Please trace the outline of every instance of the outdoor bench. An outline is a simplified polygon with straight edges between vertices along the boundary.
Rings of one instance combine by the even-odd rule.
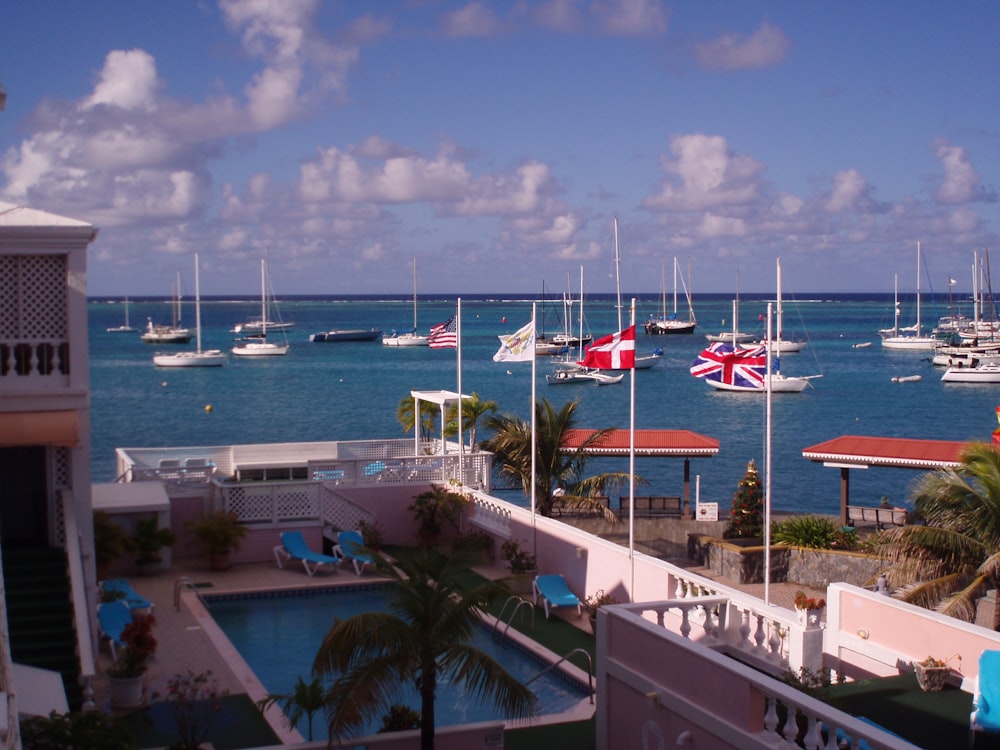
[[[665,516],[680,517],[682,509],[681,498],[677,496],[638,496],[634,497],[635,505],[635,516],[644,517],[652,517]],[[628,514],[630,506],[630,498],[626,495],[622,495],[620,499],[619,508],[621,516]]]
[[[878,507],[848,506],[848,522],[851,527],[859,523],[869,525],[874,524],[877,530],[881,530],[887,526],[906,526],[907,512],[905,508],[888,508]]]

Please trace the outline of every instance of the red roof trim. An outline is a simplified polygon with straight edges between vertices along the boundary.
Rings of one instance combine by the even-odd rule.
[[[802,457],[818,462],[853,464],[860,466],[887,466],[909,468],[928,469],[959,466],[961,462],[961,451],[970,443],[958,441],[927,440],[900,438],[887,438],[864,436],[843,436],[803,449]]]
[[[652,456],[707,457],[716,455],[719,450],[719,440],[687,430],[644,429],[635,431],[636,455]],[[630,446],[629,429],[614,429],[583,451],[588,455],[628,455]],[[561,451],[576,451],[597,431],[588,429],[571,429],[564,432]]]

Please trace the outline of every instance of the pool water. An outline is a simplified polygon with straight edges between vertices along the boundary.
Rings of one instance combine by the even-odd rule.
[[[363,612],[387,611],[387,597],[384,586],[371,586],[217,597],[207,597],[210,614],[270,694],[290,694],[298,677],[310,682],[312,664],[322,639],[336,618],[344,619]],[[436,723],[437,727],[501,719],[492,706],[472,699],[461,686],[439,682],[436,703]],[[587,688],[554,670],[531,683],[530,687],[539,699],[542,713],[549,714],[570,711],[587,697]],[[485,626],[474,638],[474,644],[495,659],[522,684],[538,674],[546,665],[508,640],[502,645]],[[394,701],[419,711],[419,694],[410,686],[405,686]],[[327,739],[325,716],[319,715],[314,720],[314,740]],[[381,718],[361,730],[358,736],[374,733],[381,725]],[[308,736],[307,721],[301,720],[296,727],[304,737]]]

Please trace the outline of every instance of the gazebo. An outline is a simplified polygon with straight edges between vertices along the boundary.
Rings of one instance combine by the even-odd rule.
[[[840,469],[840,507],[841,523],[848,524],[850,469],[867,469],[871,467],[889,467],[924,470],[957,467],[961,465],[960,454],[969,442],[861,436],[843,436],[803,449],[803,457],[828,467]]]
[[[683,500],[682,516],[689,519],[691,514],[690,497],[690,459],[700,457],[711,458],[719,453],[719,443],[717,439],[687,430],[655,429],[635,429],[635,456],[640,457],[671,457],[684,459]],[[585,455],[627,457],[630,452],[630,431],[626,429],[612,429],[582,450]],[[559,450],[567,453],[579,450],[596,431],[578,428],[565,430]]]

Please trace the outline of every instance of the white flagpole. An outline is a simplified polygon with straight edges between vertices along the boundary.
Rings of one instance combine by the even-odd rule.
[[[636,369],[633,362],[630,384],[630,408],[629,461],[629,534],[630,582],[630,594],[632,601],[636,601],[634,572],[635,568],[634,553],[634,520],[635,498],[634,494],[635,484],[634,478],[635,456],[635,407],[636,385]],[[635,325],[635,298],[631,298],[631,306],[630,325]]]
[[[772,375],[771,371],[772,361],[771,333],[772,319],[772,302],[767,304],[767,339],[766,374],[766,414],[765,471],[764,557],[764,599],[766,605],[770,605],[771,549],[771,443],[772,427],[771,423],[772,415]]]
[[[456,324],[457,352],[456,356],[457,376],[458,406],[457,412],[459,448],[459,479],[463,486],[465,481],[464,446],[464,433],[463,426],[464,410],[462,386],[462,355],[461,298],[457,298]]]
[[[536,384],[537,350],[535,344],[534,335],[536,335],[536,312],[537,302],[532,302],[532,326],[533,330],[531,360],[532,364],[531,373],[531,505],[532,541],[533,553],[536,553],[536,536],[535,532],[536,520],[536,463],[537,445]]]

